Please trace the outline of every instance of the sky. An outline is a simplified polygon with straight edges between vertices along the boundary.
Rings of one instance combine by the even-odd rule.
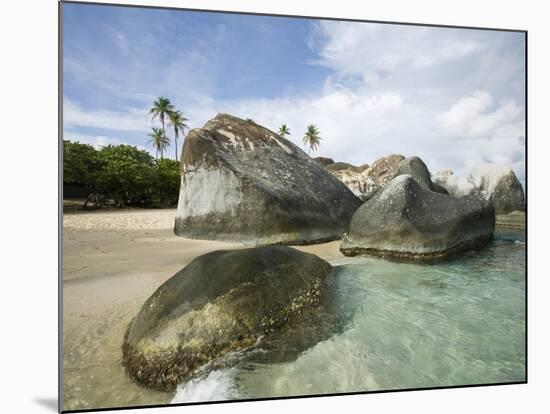
[[[523,183],[525,174],[525,42],[523,33],[261,16],[75,4],[65,3],[63,21],[63,138],[99,146],[126,143],[154,152],[147,135],[160,121],[150,119],[149,110],[157,96],[166,96],[190,120],[186,123],[192,128],[200,127],[220,111],[247,118],[276,131],[283,122],[290,128],[289,140],[306,149],[301,140],[309,123],[317,125],[322,139],[319,150],[310,154],[361,165],[392,153],[422,157],[432,173],[449,168],[457,175],[467,175],[475,164],[489,162],[510,165]],[[174,157],[174,148],[169,148],[166,155]]]

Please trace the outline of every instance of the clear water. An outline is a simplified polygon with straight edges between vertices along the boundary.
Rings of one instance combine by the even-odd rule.
[[[183,402],[382,390],[525,381],[525,237],[523,233],[499,231],[491,245],[478,252],[472,252],[450,262],[429,265],[398,263],[367,257],[341,259],[332,263],[337,268],[333,275],[335,302],[342,312],[350,315],[346,328],[340,333],[315,345],[292,362],[278,363],[264,363],[242,362],[232,367],[211,372],[204,377],[179,386],[173,402]]]

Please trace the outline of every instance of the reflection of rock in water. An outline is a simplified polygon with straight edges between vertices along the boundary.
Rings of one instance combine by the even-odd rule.
[[[326,278],[333,266],[318,257],[288,247],[271,246],[251,249],[218,251],[198,257],[160,287],[146,302],[130,324],[123,345],[123,362],[130,376],[139,383],[152,388],[172,391],[181,382],[249,356],[250,349],[262,349],[250,355],[257,359],[269,354],[269,360],[294,358],[301,352],[321,340],[328,338],[334,331],[336,312],[330,309],[331,300]]]

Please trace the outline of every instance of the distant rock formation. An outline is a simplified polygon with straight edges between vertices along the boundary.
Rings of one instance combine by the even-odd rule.
[[[452,195],[458,197],[470,195],[477,195],[488,201],[495,207],[497,214],[504,214],[517,210],[521,211],[525,209],[525,198],[523,189],[519,181],[510,167],[496,164],[482,164],[474,167],[470,175],[466,177],[460,177],[454,176],[452,171],[448,170],[438,173],[432,177],[433,181],[442,186]]]
[[[253,244],[303,244],[338,239],[345,230],[353,213],[362,203],[347,187],[290,141],[259,125],[225,114],[219,114],[201,128],[191,130],[185,139],[181,159],[182,171],[181,186],[174,230],[177,235],[192,238],[235,241]]]
[[[340,169],[342,170],[331,171],[333,175],[339,179],[343,183],[358,197],[363,201],[365,201],[371,197],[380,187],[369,177],[363,173],[354,171],[350,169]]]
[[[344,255],[368,254],[413,259],[429,259],[445,257],[453,253],[486,244],[493,236],[495,224],[495,212],[493,206],[476,196],[458,198],[432,191],[420,184],[410,175],[399,175],[360,207],[354,215],[342,242],[340,249]]]
[[[283,246],[267,246],[251,249],[216,251],[198,257],[160,286],[144,304],[139,312],[129,324],[123,343],[123,363],[128,373],[136,382],[155,389],[173,391],[178,384],[191,378],[199,367],[260,345],[266,350],[265,342],[286,346],[293,336],[293,328],[303,334],[303,326],[309,333],[300,339],[304,348],[312,346],[320,340],[327,339],[323,330],[323,322],[315,319],[315,308],[321,305],[328,293],[324,283],[326,276],[333,270],[330,264],[314,255]]]
[[[348,163],[342,162],[336,162],[328,165],[327,164],[326,169],[332,172],[347,170],[359,173],[363,171],[361,167],[358,167]]]
[[[386,157],[381,158],[373,163],[372,166],[365,164],[358,166],[343,162],[335,162],[329,163],[325,160],[333,160],[329,158],[320,157],[316,158],[317,162],[322,163],[323,166],[348,187],[353,193],[363,201],[365,201],[372,197],[389,179],[393,178],[399,163],[404,157],[400,155],[391,155]]]
[[[332,158],[322,157],[316,157],[312,159],[321,165],[321,166],[325,167],[331,164],[333,164],[335,163],[333,159]]]
[[[408,174],[412,175],[418,183],[427,189],[445,194],[448,194],[447,190],[438,184],[432,182],[429,171],[424,162],[417,156],[406,158],[398,154],[393,154],[376,160],[371,166],[364,164],[359,168],[350,164],[340,162],[329,164],[326,168],[341,181],[356,195],[364,201],[370,199],[378,190],[382,188],[395,177],[399,175]]]
[[[400,163],[405,157],[399,154],[392,154],[378,159],[363,173],[376,183],[380,188],[383,187],[390,181],[394,178]]]
[[[494,206],[497,213],[507,213],[516,210],[525,210],[525,198],[523,189],[513,170],[510,167],[496,164],[482,164],[474,167],[471,174],[471,178],[479,190],[482,197],[487,200]]]

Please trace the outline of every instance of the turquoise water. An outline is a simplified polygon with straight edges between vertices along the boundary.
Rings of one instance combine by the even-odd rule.
[[[257,363],[243,361],[232,367],[210,372],[207,376],[179,386],[174,402],[182,402],[381,390],[525,381],[525,235],[512,231],[499,231],[491,245],[477,252],[472,252],[449,262],[428,265],[399,263],[373,258],[361,257],[341,259],[332,263],[336,268],[331,277],[335,308],[346,317],[345,328],[339,333],[315,345],[292,362],[276,363]]]

